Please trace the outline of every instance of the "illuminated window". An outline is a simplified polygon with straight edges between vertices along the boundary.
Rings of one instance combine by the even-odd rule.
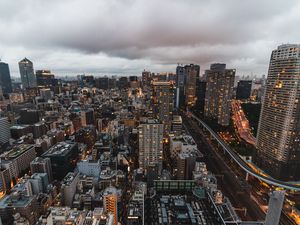
[[[283,82],[278,80],[277,80],[275,84],[275,88],[282,88],[283,84]]]

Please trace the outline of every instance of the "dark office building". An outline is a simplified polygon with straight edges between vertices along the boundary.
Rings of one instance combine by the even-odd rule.
[[[130,76],[129,79],[130,82],[134,81],[138,81],[138,77],[136,76]]]
[[[176,85],[176,95],[175,100],[176,104],[176,108],[183,107],[185,102],[185,94],[184,90],[186,77],[185,74],[185,70],[183,66],[179,66],[179,64],[176,69],[176,78],[177,76]]]
[[[40,118],[40,112],[38,110],[32,109],[22,109],[20,112],[20,124],[34,124],[38,122],[39,122]]]
[[[109,78],[108,83],[109,89],[112,89],[116,88],[116,78]]]
[[[252,81],[250,80],[242,80],[238,81],[238,83],[236,93],[236,99],[242,100],[249,99],[251,95]]]
[[[99,77],[101,78],[97,78],[96,81],[96,87],[99,89],[107,90],[109,87],[109,81],[108,77]]]
[[[61,180],[65,177],[68,172],[72,172],[76,166],[78,154],[78,145],[77,143],[67,142],[59,142],[42,155],[43,158],[50,158],[52,170],[53,179]]]
[[[34,138],[38,138],[46,134],[48,130],[48,128],[46,124],[42,123],[37,123],[33,125],[32,128],[33,136]]]
[[[60,79],[56,79],[54,75],[52,74],[50,70],[37,70],[36,73],[37,86],[40,87],[46,88],[50,88],[55,94],[59,94],[61,91],[62,86],[61,81]]]
[[[3,94],[7,94],[12,92],[12,86],[10,74],[9,67],[8,63],[0,62],[0,85],[2,89]]]
[[[130,76],[129,79],[130,87],[133,88],[139,88],[140,86],[139,81],[137,76]]]
[[[40,86],[45,87],[49,87],[55,84],[55,78],[53,74],[52,74],[50,70],[38,70],[36,71],[36,75],[37,85]]]
[[[206,86],[206,82],[201,80],[197,79],[196,84],[196,95],[197,101],[196,99],[195,111],[201,115],[205,114],[204,113],[205,100]]]
[[[91,75],[85,75],[81,77],[82,85],[84,87],[94,87],[95,85],[95,80],[93,76]]]
[[[124,89],[128,88],[128,78],[126,77],[120,77],[118,81],[118,88],[120,89]]]
[[[88,125],[93,125],[95,122],[94,111],[91,107],[90,109],[82,110],[81,112],[82,124],[83,126]]]
[[[29,125],[18,125],[10,127],[11,138],[12,137],[14,139],[19,139],[21,137],[30,133],[32,133],[32,127]]]

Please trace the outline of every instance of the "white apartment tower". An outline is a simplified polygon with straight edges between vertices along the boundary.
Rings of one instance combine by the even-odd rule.
[[[280,46],[272,52],[269,67],[268,75],[266,83],[266,87],[260,117],[257,138],[257,150],[256,164],[272,176],[278,179],[287,180],[300,180],[300,102],[300,45],[292,44],[286,44]]]

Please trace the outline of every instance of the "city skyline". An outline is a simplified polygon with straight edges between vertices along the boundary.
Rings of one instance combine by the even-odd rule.
[[[21,0],[17,1],[0,0],[0,90],[0,225],[44,225],[67,224],[120,225],[165,225],[169,224],[208,225],[300,225],[300,32],[297,28],[299,23],[300,1],[268,0],[261,1],[221,0],[151,0],[62,0]]]
[[[122,74],[135,75],[140,74],[143,69],[150,69],[154,72],[165,71],[171,71],[177,63],[193,63],[201,65],[201,74],[212,63],[219,62],[226,63],[228,67],[237,69],[237,75],[258,75],[267,74],[269,52],[282,43],[290,43],[299,41],[299,32],[292,28],[300,22],[297,16],[300,6],[297,1],[256,1],[249,3],[233,0],[228,4],[224,5],[221,1],[194,1],[188,2],[170,1],[160,2],[154,1],[150,3],[142,1],[115,1],[111,2],[93,1],[86,2],[80,0],[73,2],[68,1],[40,2],[26,1],[26,5],[3,0],[6,7],[2,7],[0,27],[6,32],[0,39],[1,60],[10,65],[12,77],[19,77],[18,63],[22,58],[27,57],[34,63],[36,69],[51,69],[53,73],[59,76],[82,74]],[[42,14],[45,8],[49,9],[46,15]]]

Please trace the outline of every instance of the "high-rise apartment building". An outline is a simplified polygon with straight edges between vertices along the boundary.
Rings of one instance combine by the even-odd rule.
[[[164,125],[158,121],[156,120],[148,119],[146,123],[144,123],[140,124],[138,128],[139,132],[139,167],[145,170],[147,170],[148,165],[149,166],[153,166],[154,165],[159,167],[160,168],[162,167],[163,147],[163,141]]]
[[[104,210],[106,213],[110,213],[113,214],[114,218],[114,223],[112,224],[117,225],[118,223],[118,214],[117,201],[118,203],[117,189],[114,187],[110,186],[104,190],[103,197]]]
[[[145,71],[145,69],[142,73],[142,84],[143,88],[147,86],[150,86],[151,84],[152,77],[152,73],[149,71]]]
[[[186,74],[185,94],[185,102],[186,106],[194,106],[196,102],[196,83],[197,79],[199,79],[200,66],[198,65],[191,64],[185,66]]]
[[[189,65],[182,66],[178,65],[176,69],[176,78],[177,76],[176,85],[176,108],[186,106],[194,106],[196,101],[196,81],[199,77],[200,70],[200,66],[198,65],[191,64]]]
[[[231,101],[233,93],[234,80],[235,76],[235,69],[226,69],[226,64],[221,64],[217,63],[211,65],[210,70],[205,70],[206,86],[205,100],[204,115],[207,117],[217,119],[219,124],[223,126],[228,126],[230,121]]]
[[[256,164],[272,176],[278,179],[289,180],[300,180],[300,125],[299,127],[300,120],[300,45],[290,44],[280,46],[272,52],[270,61],[268,74],[265,91],[258,130],[257,139],[257,147]]]
[[[9,68],[8,64],[0,61],[0,85],[2,89],[3,94],[13,93],[12,92],[12,86],[10,74]]]
[[[174,106],[174,87],[172,83],[168,81],[156,81],[152,82],[152,102],[154,115],[163,123],[164,123],[166,129],[170,128]]]
[[[22,81],[23,88],[27,88],[36,87],[37,83],[36,82],[36,78],[34,73],[33,64],[29,59],[25,58],[19,62],[19,69],[21,77],[21,81]]]

